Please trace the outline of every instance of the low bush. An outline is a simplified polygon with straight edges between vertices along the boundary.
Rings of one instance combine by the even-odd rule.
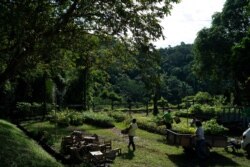
[[[121,122],[125,120],[126,118],[126,114],[120,111],[112,111],[108,112],[108,115],[114,118],[116,122]]]
[[[53,110],[49,115],[49,120],[51,123],[55,123],[56,124],[60,127],[66,127],[70,125],[70,121],[69,112],[67,111],[59,112],[55,112],[55,110]]]
[[[82,113],[76,112],[71,112],[69,113],[70,123],[69,121],[70,124],[75,126],[79,126],[83,124],[84,119],[82,115]]]
[[[35,102],[31,103],[27,102],[17,102],[16,106],[17,112],[19,118],[24,118],[37,116],[41,116],[48,113],[47,112],[47,111],[51,112],[53,110],[54,106],[54,105],[47,103],[45,107],[44,103],[39,103]]]
[[[172,130],[179,133],[184,134],[194,134],[195,132],[195,128],[188,125],[180,124],[176,124],[174,125]]]
[[[188,110],[188,112],[189,112],[194,115],[195,115],[203,113],[202,109],[202,105],[198,104],[194,104],[196,105],[192,105]]]
[[[160,134],[165,134],[163,135],[167,134],[165,132],[166,129],[165,126],[158,126],[154,121],[142,120],[141,119],[137,121],[137,124],[139,128],[147,131]]]
[[[110,117],[107,113],[103,112],[96,113],[94,112],[83,112],[83,118],[84,122],[91,124],[96,126],[103,127],[107,128],[114,127],[114,122],[115,122],[114,118]]]
[[[188,111],[186,109],[184,110],[175,111],[175,116],[182,117],[192,117],[193,114]]]
[[[56,122],[59,127],[66,127],[70,125],[70,117],[69,119],[68,114],[64,113],[57,113],[56,118]]]
[[[77,112],[73,110],[68,110],[68,109],[61,112],[54,112],[56,111],[51,112],[49,117],[51,123],[57,123],[59,127],[66,127],[70,125],[78,126],[83,124],[84,122],[90,124],[101,127],[109,128],[110,127],[114,127],[114,122],[115,122],[114,118],[110,117],[106,112]]]
[[[206,103],[210,103],[212,99],[212,96],[207,92],[199,92],[194,96],[194,100],[199,103],[202,104]]]
[[[228,128],[226,128],[223,126],[218,124],[216,120],[214,119],[212,119],[203,123],[204,130],[206,135],[222,135],[226,133],[227,131],[228,133]]]
[[[188,110],[191,115],[194,115],[199,117],[200,116],[205,116],[208,118],[206,119],[212,118],[216,118],[219,112],[223,111],[222,110],[221,106],[213,106],[206,104],[196,104],[192,106],[188,109]]]

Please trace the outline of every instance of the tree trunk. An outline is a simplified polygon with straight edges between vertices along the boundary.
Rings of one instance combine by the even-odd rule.
[[[233,81],[235,82],[234,85],[235,91],[234,96],[235,100],[234,98],[234,104],[241,106],[239,105],[241,105],[240,90],[238,83],[238,81],[237,80]]]
[[[82,93],[83,97],[82,98],[83,102],[82,100],[83,104],[83,110],[87,110],[87,107],[88,103],[87,105],[88,101],[87,97],[88,85],[88,80],[87,82],[88,78],[88,68],[86,68],[82,71],[83,77],[82,75],[83,79],[83,86]]]
[[[153,99],[154,107],[153,114],[156,115],[159,113],[158,106],[158,102],[157,104],[158,98],[158,96],[156,92]]]
[[[47,100],[46,96],[47,94],[46,89],[46,85],[47,75],[45,72],[43,75],[43,115],[42,119],[44,120],[47,112]]]

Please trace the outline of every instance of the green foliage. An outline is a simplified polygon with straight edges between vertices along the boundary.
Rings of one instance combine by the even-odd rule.
[[[195,102],[202,103],[210,103],[212,99],[212,96],[207,92],[198,92],[194,97]]]
[[[215,119],[212,119],[203,123],[204,131],[205,134],[208,135],[222,135],[226,133],[229,130],[221,125],[219,125]]]
[[[249,72],[249,67],[247,64],[249,58],[246,56],[249,49],[240,49],[240,47],[245,45],[243,41],[247,38],[250,24],[249,19],[249,0],[227,0],[222,10],[222,12],[214,14],[212,18],[212,26],[209,28],[205,28],[200,31],[194,43],[194,57],[193,70],[196,75],[197,76],[207,82],[210,82],[210,92],[223,93],[234,90],[235,103],[240,104],[241,101],[239,96],[241,84],[244,84],[245,80],[249,75],[244,74]],[[234,49],[235,53],[232,52]]]
[[[195,115],[196,114],[202,113],[203,112],[201,107],[203,106],[199,104],[195,104],[191,106],[188,110],[190,113]]]
[[[83,124],[84,119],[81,113],[79,112],[70,112],[68,116],[70,120],[70,125],[79,126]]]
[[[60,127],[66,127],[70,125],[73,125],[78,126],[83,124],[83,119],[84,121],[82,114],[78,112],[74,112],[76,111],[65,109],[67,110],[55,112],[55,110],[53,110],[50,114],[50,121],[51,123],[55,123]]]
[[[133,153],[129,153],[125,155],[137,158],[130,161],[122,156],[120,157],[116,157],[115,161],[111,165],[114,167],[134,167],[138,166],[149,167],[159,167],[163,165],[167,167],[178,166],[200,166],[200,161],[196,160],[196,154],[183,154],[183,149],[179,147],[174,147],[170,145],[166,144],[165,135],[159,135],[154,133],[150,133],[144,130],[138,129],[136,133],[138,137],[135,143],[138,149]],[[249,161],[246,157],[242,156],[233,156],[231,152],[230,153],[226,152],[223,148],[214,148],[210,158],[215,158],[215,161],[208,161],[204,162],[205,165],[210,166],[225,166],[227,163],[229,167],[236,164],[236,166],[249,166]],[[121,148],[126,154],[127,146],[127,141],[116,132],[118,131],[87,125],[82,125],[84,126],[76,127],[82,130],[88,134],[98,134],[101,138],[108,139],[112,140],[112,146]],[[56,149],[60,150],[61,137],[68,135],[72,132],[72,128],[64,129],[66,128],[56,128],[52,125],[47,122],[40,122],[36,123],[32,123],[25,126],[28,130],[36,129],[37,127],[49,129],[51,133],[57,136],[57,145]],[[183,157],[183,158],[173,161],[172,156],[169,155],[169,158],[166,158],[166,152],[174,156]],[[124,129],[126,126],[122,123],[118,123],[120,124],[116,124],[116,128],[120,129]],[[9,145],[6,145],[5,142],[0,142],[0,146],[2,144],[6,146],[13,156],[13,149],[9,150]],[[244,154],[243,150],[238,150],[240,154]],[[1,157],[7,158],[7,156],[0,156],[1,161]],[[17,155],[23,155],[22,152]],[[16,156],[15,158],[9,160],[16,160]],[[15,140],[14,144],[15,143],[19,140]],[[234,161],[232,163],[232,156]],[[82,166],[83,164],[79,165]]]
[[[120,111],[111,111],[107,113],[109,114],[108,115],[114,118],[116,122],[120,122],[124,121],[127,117],[126,115],[128,115]]]
[[[6,121],[2,120],[0,120],[0,145],[1,149],[0,154],[0,166],[4,167],[5,166],[24,166],[45,167],[59,167],[64,166],[58,162],[39,146],[35,141],[30,139],[19,129],[14,125]],[[52,142],[47,141],[50,143]]]
[[[178,3],[180,0],[175,0],[165,1],[161,0],[147,1],[124,1],[121,3],[114,3],[110,1],[105,2],[100,0],[92,2],[88,1],[72,1],[68,0],[60,1],[53,1],[46,0],[38,2],[30,1],[23,1],[19,2],[15,1],[3,1],[0,5],[1,12],[0,17],[0,34],[0,50],[2,51],[0,57],[0,86],[10,77],[17,74],[18,69],[26,67],[30,64],[35,65],[42,60],[46,61],[51,60],[48,51],[61,47],[66,48],[77,41],[72,42],[72,35],[77,37],[80,33],[102,36],[112,35],[116,37],[126,39],[128,32],[133,33],[129,35],[132,39],[127,43],[143,43],[163,37],[162,28],[160,25],[161,18],[170,14],[173,3]],[[88,46],[81,45],[84,49],[88,49]]]
[[[114,119],[112,117],[108,116],[108,114],[104,112],[94,113],[96,112],[84,112],[82,113],[84,121],[84,122],[97,126],[103,127],[107,128],[114,127]]]
[[[175,116],[180,117],[191,117],[192,114],[187,110],[185,109],[186,110],[182,109],[178,111],[175,111]]]
[[[160,126],[158,125],[164,125],[163,113],[162,112],[153,117],[152,121],[156,123],[156,125]]]
[[[57,114],[56,112],[55,120],[58,126],[61,127],[66,127],[70,125],[70,119],[68,113],[64,112],[58,112]]]
[[[214,96],[212,102],[213,100],[213,104],[216,106],[225,106],[227,104],[226,100],[227,100],[225,96],[221,95],[216,95],[218,96]]]
[[[164,98],[162,97],[158,100],[158,104],[162,107],[167,107],[168,105],[168,101]]]
[[[159,49],[159,50],[161,57],[161,67],[164,72],[162,73],[164,73],[162,78],[163,82],[161,90],[161,96],[162,96],[170,102],[175,104],[180,103],[181,99],[186,96],[191,95],[195,92],[197,91],[197,85],[201,86],[201,85],[193,74],[192,71],[191,65],[193,60],[192,45],[183,43],[180,43],[182,44],[174,47],[170,47],[163,49]]]
[[[203,104],[195,104],[191,106],[188,110],[191,114],[199,116],[197,115],[206,115],[212,117],[216,117],[216,115],[217,113],[222,111],[221,107],[217,106],[213,106],[205,104],[201,105]]]
[[[184,124],[182,123],[178,124],[174,124],[173,129],[175,131],[179,133],[186,134],[194,134],[195,130],[195,128],[190,126],[188,123],[188,126],[185,122]]]
[[[55,123],[60,127],[66,127],[70,125],[73,125],[78,126],[83,124],[84,122],[95,126],[103,127],[107,128],[111,127],[115,127],[114,126],[115,119],[110,116],[105,112],[86,112],[88,111],[82,112],[77,112],[73,110],[67,110],[69,109],[60,112],[57,112],[53,111],[50,115],[50,122]]]
[[[42,115],[47,113],[47,111],[52,111],[54,107],[52,104],[46,104],[46,107],[45,104],[41,103],[33,102],[34,103],[22,102],[17,102],[16,107],[18,111],[18,117],[21,118],[36,116],[42,116]]]
[[[161,134],[165,134],[165,126],[159,126],[153,121],[149,121],[145,119],[144,120],[142,119],[138,119],[137,122],[139,128],[142,129],[143,129],[150,132],[155,133]]]

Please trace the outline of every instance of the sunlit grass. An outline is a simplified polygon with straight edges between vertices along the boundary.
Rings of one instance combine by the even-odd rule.
[[[135,138],[136,148],[136,152],[129,151],[127,147],[128,142],[128,138],[120,133],[120,130],[128,126],[129,121],[133,118],[125,121],[126,122],[115,123],[115,128],[103,128],[97,127],[90,125],[84,124],[81,126],[76,127],[72,126],[65,128],[59,128],[52,124],[48,122],[44,122],[28,124],[25,126],[30,130],[35,130],[38,128],[45,128],[56,135],[58,139],[56,146],[59,151],[60,148],[61,136],[69,135],[73,130],[81,130],[88,134],[96,134],[105,139],[111,139],[112,141],[113,148],[122,148],[122,155],[117,157],[115,161],[111,165],[111,167],[164,167],[187,166],[193,167],[197,166],[201,166],[203,162],[200,162],[197,158],[195,154],[184,154],[182,147],[178,147],[167,145],[165,141],[165,136],[148,132],[144,130],[138,129],[137,131],[137,135]],[[248,162],[249,161],[244,155],[244,150],[239,150],[238,154],[232,154],[225,151],[224,148],[213,148],[210,158],[204,162],[206,166],[250,166]],[[132,117],[139,119],[144,119],[150,121],[153,115],[147,116],[143,114],[133,114]],[[184,119],[181,119],[180,126],[187,126],[190,120]]]

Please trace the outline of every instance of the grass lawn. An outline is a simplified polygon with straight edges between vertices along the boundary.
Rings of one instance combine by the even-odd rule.
[[[116,128],[110,128],[106,129],[93,126],[85,124],[81,126],[76,127],[72,126],[65,128],[58,128],[48,122],[39,122],[35,123],[30,123],[22,124],[30,131],[32,131],[40,129],[45,130],[53,134],[54,140],[54,147],[58,150],[60,149],[61,137],[69,134],[76,129],[84,131],[90,134],[96,134],[104,138],[108,139],[112,139],[113,148],[117,147],[122,148],[122,155],[117,157],[112,165],[110,166],[115,167],[173,167],[177,166],[179,167],[184,166],[182,167],[209,166],[243,166],[245,167],[250,166],[249,160],[245,156],[243,150],[239,150],[238,153],[233,154],[225,151],[224,148],[213,148],[211,151],[211,156],[207,160],[200,162],[198,160],[194,154],[185,154],[182,148],[168,145],[165,142],[164,136],[148,132],[141,129],[137,130],[137,136],[135,139],[136,147],[136,151],[134,152],[128,150],[127,147],[128,140],[126,136],[120,134],[120,130],[125,127],[125,123],[116,123]],[[133,116],[138,119],[146,116],[142,115],[138,114]]]
[[[33,167],[58,167],[63,166],[59,163],[46,152],[34,141],[29,138],[19,129],[14,125],[6,121],[0,119],[0,166],[3,167],[24,167],[28,166]]]

